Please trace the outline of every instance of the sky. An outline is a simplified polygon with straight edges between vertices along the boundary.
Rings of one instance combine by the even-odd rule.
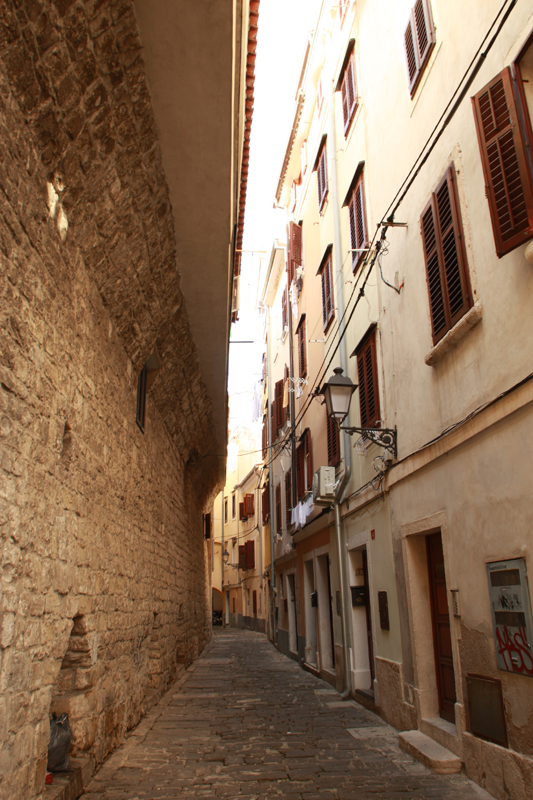
[[[263,319],[259,315],[257,306],[262,288],[258,283],[261,267],[263,263],[263,278],[273,240],[280,232],[280,225],[286,224],[283,212],[273,210],[274,197],[295,110],[295,96],[308,36],[316,21],[322,0],[260,0],[254,107],[251,135],[250,166],[248,181],[245,217],[243,251],[242,259],[239,322],[232,325],[230,340],[229,380],[230,408],[230,427],[251,420],[254,387],[261,376],[261,358],[263,350]],[[251,340],[254,344],[241,344]]]

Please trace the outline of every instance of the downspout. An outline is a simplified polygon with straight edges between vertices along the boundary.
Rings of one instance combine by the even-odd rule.
[[[351,698],[351,665],[350,628],[348,622],[351,615],[351,607],[347,589],[347,575],[346,550],[340,508],[344,492],[351,478],[351,447],[349,434],[345,433],[340,437],[341,463],[344,463],[344,469],[336,484],[335,501],[334,505],[337,552],[339,567],[339,586],[342,599],[342,610],[341,621],[345,686],[340,698],[344,700]],[[346,341],[344,335],[344,282],[341,243],[340,218],[338,200],[336,143],[335,102],[335,88],[332,80],[329,109],[329,160],[330,190],[334,222],[334,238],[333,257],[335,268],[335,292],[339,325],[339,351],[340,365],[347,375]]]
[[[271,423],[272,419],[271,408],[272,399],[271,374],[271,361],[270,357],[271,345],[270,306],[266,305],[267,319],[267,367],[268,409],[267,418],[268,440],[268,446],[267,450],[269,462],[269,490],[270,512],[270,535],[271,557],[270,571],[271,573],[271,594],[270,599],[272,627],[272,641],[276,642],[275,627],[274,598],[276,594],[276,581],[274,563],[274,503],[273,480],[272,451],[272,427]]]
[[[255,506],[257,510],[257,527],[259,534],[259,561],[260,583],[260,588],[263,589],[263,544],[262,521],[261,492],[260,484],[261,478],[256,469],[256,474],[259,478],[259,482],[256,488],[257,494],[257,502]]]

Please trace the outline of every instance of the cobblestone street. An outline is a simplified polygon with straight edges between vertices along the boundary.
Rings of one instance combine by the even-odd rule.
[[[239,798],[254,800],[278,797],[311,800],[366,800],[372,798],[447,798],[455,800],[471,800],[491,797],[462,775],[436,776],[398,748],[396,731],[380,718],[353,702],[343,703],[333,689],[276,651],[263,635],[246,631],[218,631],[200,659],[191,667],[96,774],[85,793],[84,800],[139,800],[177,798]]]

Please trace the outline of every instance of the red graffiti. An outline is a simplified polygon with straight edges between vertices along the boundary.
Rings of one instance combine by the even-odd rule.
[[[527,640],[525,627],[518,629],[514,634],[510,634],[507,626],[496,626],[496,633],[497,641],[499,649],[498,652],[502,656],[507,670],[530,676],[533,676],[533,658]]]

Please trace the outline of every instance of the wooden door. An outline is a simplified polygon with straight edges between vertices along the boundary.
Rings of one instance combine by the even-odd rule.
[[[372,682],[371,688],[373,688],[373,682],[375,678],[375,670],[373,646],[372,623],[370,597],[367,553],[366,548],[362,550],[362,554],[365,592],[365,604],[367,631],[369,666]]]
[[[456,701],[455,681],[451,640],[450,621],[448,608],[446,580],[441,536],[440,532],[427,537],[427,549],[434,650],[440,715],[443,719],[455,723],[454,705]]]

